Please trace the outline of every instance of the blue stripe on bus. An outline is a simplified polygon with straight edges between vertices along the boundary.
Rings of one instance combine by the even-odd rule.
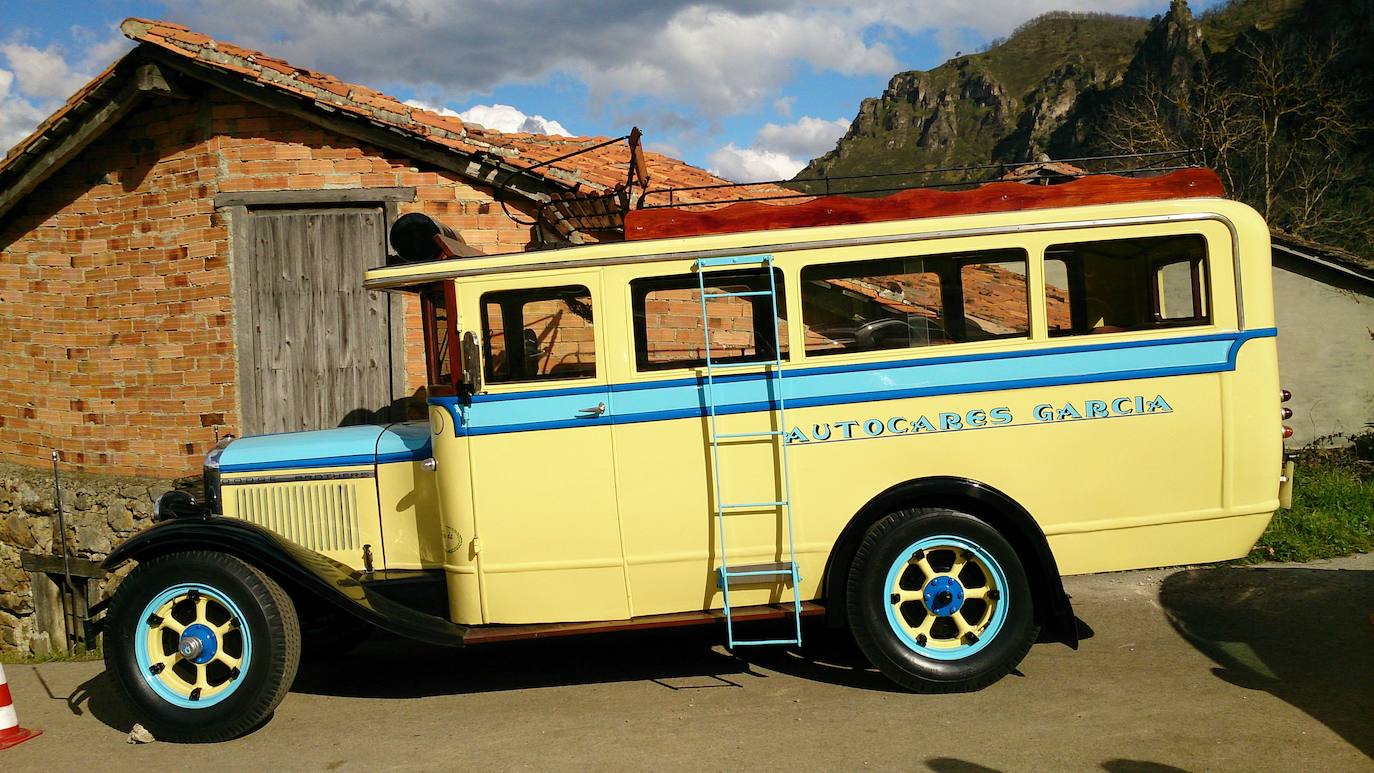
[[[1139,341],[1121,341],[995,353],[984,353],[786,370],[781,382],[788,406],[797,408],[920,397],[1234,371],[1241,346],[1248,340],[1278,335],[1274,327],[1247,331]],[[478,435],[701,417],[707,415],[704,376],[627,384],[617,384],[475,396],[471,405],[462,405],[456,397],[432,398],[430,403],[448,408],[458,434]],[[762,372],[716,377],[718,416],[776,408],[775,381]],[[579,417],[579,411],[599,401],[608,403],[606,414]]]

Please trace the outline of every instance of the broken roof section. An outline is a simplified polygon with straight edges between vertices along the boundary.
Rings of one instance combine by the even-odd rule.
[[[394,97],[227,42],[219,41],[175,23],[131,18],[120,24],[125,35],[141,44],[86,85],[0,161],[0,216],[88,143],[124,115],[143,94],[175,92],[175,85],[148,63],[168,68],[178,77],[194,77],[248,98],[320,123],[354,137],[454,171],[487,184],[504,187],[537,202],[577,194],[606,194],[628,184],[630,155],[625,143],[594,147],[608,141],[603,137],[571,137],[493,131],[451,116],[407,105]],[[709,186],[727,182],[703,170],[652,151],[645,154],[650,181],[657,187]],[[709,188],[693,197],[697,201],[713,201],[721,195]],[[566,158],[558,158],[583,149],[591,150]]]
[[[1273,229],[1271,233],[1271,243],[1274,251],[1364,280],[1366,282],[1374,282],[1374,260],[1331,245],[1321,244]]]

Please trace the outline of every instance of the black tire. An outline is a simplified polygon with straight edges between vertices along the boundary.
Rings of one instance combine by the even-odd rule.
[[[896,511],[869,529],[851,564],[846,587],[848,620],[857,644],[870,661],[889,679],[910,690],[928,693],[966,692],[982,689],[1009,673],[1026,656],[1037,635],[1030,585],[1016,551],[999,532],[972,515],[948,509],[925,508]],[[938,560],[948,560],[951,569],[956,556],[974,564],[950,597],[930,594],[952,583],[937,586],[911,560],[930,551],[927,566]],[[987,621],[980,629],[984,637],[959,635],[954,617],[931,613],[931,598],[937,610],[955,610],[966,625],[965,611]],[[899,602],[888,580],[895,577],[898,591],[925,590],[918,599]],[[930,615],[931,633],[936,642],[912,631]],[[972,591],[980,590],[994,601],[974,602]],[[920,551],[918,545],[934,545]],[[939,547],[942,540],[952,547]]]
[[[159,740],[186,742],[215,742],[237,737],[261,725],[281,702],[295,678],[300,656],[301,636],[295,608],[283,588],[259,570],[234,557],[220,553],[195,551],[169,554],[140,563],[119,586],[110,606],[105,626],[104,653],[106,668],[137,722],[142,724]],[[236,683],[211,705],[183,707],[170,702],[149,682],[153,679],[139,663],[137,637],[149,635],[149,624],[143,615],[150,604],[187,583],[203,587],[235,606],[243,619],[226,621],[234,628],[217,643],[228,651],[236,635],[240,655],[246,658],[243,672],[221,678],[222,684]],[[242,648],[251,646],[251,658]]]

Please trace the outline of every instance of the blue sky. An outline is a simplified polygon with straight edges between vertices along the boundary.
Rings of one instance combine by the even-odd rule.
[[[131,44],[119,36],[117,24],[128,15],[164,19],[426,105],[455,111],[472,121],[497,129],[617,136],[639,124],[651,147],[740,180],[790,176],[803,162],[832,148],[864,98],[880,95],[892,73],[934,67],[958,51],[973,51],[1036,15],[1051,10],[1103,11],[1147,16],[1164,12],[1168,0],[868,0],[736,0],[705,3],[675,0],[249,0],[0,0],[0,145],[9,147]],[[1216,0],[1192,2],[1195,12],[1216,4]]]

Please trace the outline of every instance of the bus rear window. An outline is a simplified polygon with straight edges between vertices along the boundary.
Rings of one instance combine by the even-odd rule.
[[[827,264],[807,267],[801,271],[801,296],[807,355],[814,355],[914,347],[1027,336],[1029,331],[1029,297],[1027,279],[1027,252],[1019,249],[1000,250]]]
[[[1211,320],[1208,288],[1206,242],[1199,234],[1062,244],[1047,248],[1045,259],[1047,315],[1050,336],[1086,335],[1209,324]]]

